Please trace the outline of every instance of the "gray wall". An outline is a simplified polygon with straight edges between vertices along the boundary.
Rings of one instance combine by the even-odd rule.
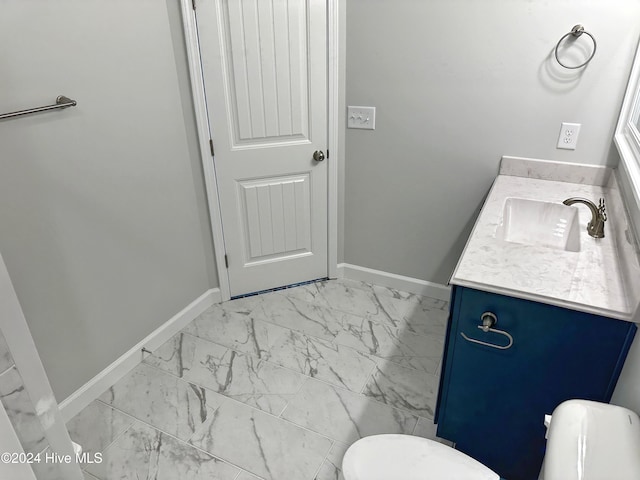
[[[57,399],[61,401],[163,323],[211,287],[217,285],[189,89],[177,0],[100,1],[96,0],[18,1],[3,2],[0,20],[0,110],[9,111],[51,102],[59,93],[78,99],[76,108],[0,122],[0,247]]]
[[[377,106],[376,131],[346,130],[346,162],[344,262],[446,284],[496,172],[502,154],[592,164],[614,164],[616,160],[610,154],[612,136],[640,30],[640,4],[633,0],[538,2],[522,0],[432,0],[347,0],[347,104]],[[578,22],[597,37],[599,50],[591,64],[581,72],[561,69],[551,57],[556,42]],[[555,149],[562,121],[583,123],[577,150],[572,152]]]

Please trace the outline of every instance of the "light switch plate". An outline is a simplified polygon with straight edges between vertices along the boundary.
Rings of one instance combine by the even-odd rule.
[[[375,129],[375,113],[376,109],[375,107],[357,106],[348,106],[347,128],[368,129]]]
[[[562,123],[561,131],[560,132],[557,147],[559,149],[566,149],[575,150],[576,148],[581,125],[576,123]]]

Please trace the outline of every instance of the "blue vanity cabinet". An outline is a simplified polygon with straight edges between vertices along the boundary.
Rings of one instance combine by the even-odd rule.
[[[454,286],[436,415],[438,436],[456,443],[456,448],[483,463],[507,480],[537,480],[544,453],[545,443],[544,415],[549,414],[564,400],[578,398],[606,402],[610,399],[636,330],[635,324],[534,302],[462,287]],[[509,339],[504,335],[478,329],[483,312],[492,312],[498,320],[493,328],[507,332],[514,338],[511,348],[502,350],[471,342],[462,336],[502,346],[508,345]]]

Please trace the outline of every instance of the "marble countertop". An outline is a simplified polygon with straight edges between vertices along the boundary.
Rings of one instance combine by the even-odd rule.
[[[612,224],[618,220],[610,214],[605,226],[605,238],[595,239],[586,234],[586,226],[591,218],[590,210],[584,206],[578,206],[579,214],[581,251],[573,252],[509,242],[494,237],[501,220],[506,198],[514,197],[558,203],[570,197],[585,197],[595,202],[603,196],[607,203],[619,203],[619,191],[605,186],[575,183],[501,174],[496,178],[478,219],[451,279],[451,284],[492,292],[624,320],[631,320],[636,306],[632,296],[625,289],[624,265],[620,258],[616,234],[619,230]]]

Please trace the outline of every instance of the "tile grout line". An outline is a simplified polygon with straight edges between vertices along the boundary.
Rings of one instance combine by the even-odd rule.
[[[285,418],[278,417],[272,413],[268,412],[244,403],[231,397],[227,397],[221,394],[217,394],[225,397],[225,403],[230,402],[236,403],[253,411],[269,416],[273,418],[287,423],[288,424],[322,437],[330,441],[335,441],[337,440],[328,436],[310,429],[309,428],[295,423]],[[128,416],[170,436],[179,440],[183,443],[188,443],[167,432],[149,423],[145,420],[140,419],[110,404],[108,404],[96,398],[96,400]],[[349,390],[342,388],[346,391],[358,396],[358,394]],[[210,453],[197,447],[193,447],[211,455]],[[318,380],[332,387],[334,386],[325,382]],[[175,375],[159,370],[162,372],[175,376]],[[188,383],[186,380],[175,377]],[[307,377],[310,379],[317,380],[312,377]],[[150,365],[149,365],[151,368],[156,368]],[[193,436],[193,433],[190,438],[190,440]],[[339,386],[334,388],[340,388]],[[208,389],[208,390],[212,391],[214,390]],[[394,406],[389,408],[395,408]]]
[[[9,371],[15,367],[16,371],[19,373],[17,366],[16,367],[15,363],[11,363],[11,365],[5,369],[5,370],[0,373],[0,377],[2,376]]]
[[[408,297],[403,298],[399,298],[394,295],[390,295],[384,293],[380,294],[386,298],[403,301],[410,301],[411,297],[416,300],[418,305],[422,303],[424,299],[428,299],[438,303],[444,303],[443,308],[432,308],[435,310],[441,310],[446,311],[449,301],[418,294],[414,294],[404,291],[382,286],[356,280],[350,280],[348,281],[358,283],[369,286],[366,288],[362,288],[358,286],[351,286],[345,285],[345,287],[359,290],[371,295],[378,295],[373,288],[375,286],[400,293],[408,294]],[[344,313],[351,313],[344,310],[330,306],[327,301],[327,305],[323,305],[319,303],[312,302],[302,299],[298,299],[310,304],[332,309]],[[285,295],[286,290],[282,290],[273,293]],[[335,283],[344,285],[339,278]],[[317,283],[323,284],[332,280],[325,280],[327,281]]]
[[[327,342],[349,350],[358,354],[393,363],[401,367],[418,371],[423,371],[432,375],[437,372],[438,362],[436,362],[436,367],[434,371],[430,371],[409,366],[387,358],[368,352],[364,352],[351,346],[337,343],[297,330],[293,329],[257,318],[253,318],[255,320],[279,327],[290,331],[299,333],[313,340],[319,340],[323,342]],[[305,373],[287,366],[282,365],[254,354],[240,351],[231,346],[208,339],[189,332],[180,331],[175,335],[183,334],[229,349],[243,356],[249,356],[270,364],[307,376],[310,376]],[[430,338],[425,336],[408,332],[423,338]],[[444,334],[441,339],[444,341]],[[440,335],[432,335],[435,336],[440,337]]]
[[[300,329],[293,328],[279,324],[261,316],[253,317],[253,310],[247,315],[252,319],[292,331],[300,333],[311,338],[333,343],[337,337],[337,336],[331,339],[324,338]],[[381,327],[388,327],[400,331],[404,330],[400,327],[396,326],[392,323],[380,321],[374,318],[359,315],[347,312],[337,311],[341,314],[349,315],[363,321],[369,321]],[[435,333],[424,334],[413,331],[405,331],[410,335],[422,338],[427,338],[431,339],[435,337],[442,337],[444,340],[445,334]],[[407,319],[403,318],[401,319],[392,319],[392,320],[409,325]],[[351,346],[338,343],[335,344],[353,349]],[[446,325],[443,327],[437,323],[435,326],[444,328],[446,331]],[[344,332],[346,330],[342,329],[340,333]]]
[[[300,301],[312,307],[318,307],[331,312],[335,312],[352,316],[363,320],[370,321],[382,327],[389,327],[400,331],[403,329],[387,321],[383,321],[349,312],[332,307],[328,304],[324,305],[307,301],[307,300],[295,297],[291,297],[279,292],[284,292],[288,290],[283,290],[276,292],[271,292],[290,301],[295,300]],[[268,317],[252,316],[258,307],[254,307],[249,309],[247,316],[255,320],[277,326],[277,327],[300,333],[313,339],[334,343],[336,337],[330,340],[318,336],[307,332],[303,330],[287,327],[269,320]],[[411,331],[404,332],[422,338],[438,339],[442,338],[443,342],[445,334],[436,333],[424,334]],[[393,318],[387,314],[391,322],[398,322],[411,326],[405,317],[399,319]],[[335,344],[346,348],[370,355],[368,352],[362,352],[350,346],[337,343]],[[407,299],[398,299],[392,296],[384,295],[385,297],[405,301]],[[439,323],[434,322],[434,326],[441,327]],[[220,307],[224,309],[224,304]],[[437,311],[442,309],[433,309]]]
[[[292,368],[283,366],[274,362],[267,360],[255,355],[237,350],[230,346],[207,339],[188,332],[184,332],[180,331],[175,335],[182,334],[187,335],[198,340],[222,347],[232,351],[239,355],[252,358],[270,365],[275,366],[294,373],[309,377],[306,374]],[[143,361],[144,364],[169,374],[189,383],[191,383],[215,392],[213,389],[185,379],[171,372],[162,369],[156,366]]]
[[[298,396],[307,382],[310,377],[308,376],[304,376],[306,377],[298,389],[295,394],[292,395],[291,399],[288,400],[278,416],[278,418],[284,419],[282,416],[291,402],[293,400]]]
[[[172,372],[163,369],[155,365],[147,363],[143,361],[142,364],[155,370],[173,377],[181,381],[204,389],[224,398],[224,400],[231,400],[264,413],[266,413],[279,417],[274,414],[253,406],[236,399],[223,393],[218,392],[210,387],[201,384],[197,382],[185,379]],[[307,379],[312,377],[300,372],[259,358],[242,352],[239,352],[227,346],[194,336],[196,338],[229,349],[237,354],[247,356],[269,364],[269,365],[279,367],[283,369],[299,375],[305,377],[294,394],[268,393],[261,394],[262,396],[275,395],[290,395],[293,397],[299,393]],[[284,410],[290,401],[287,401],[280,414],[281,415]],[[193,336],[192,334],[184,333],[187,335]],[[214,411],[217,410],[218,406]]]
[[[345,444],[345,442],[335,439],[304,426],[298,424],[280,416],[277,416],[272,413],[264,411],[235,399],[225,396],[224,403],[229,402],[233,402],[257,412],[259,412],[285,422],[288,424],[322,437],[330,441]],[[378,404],[394,410],[399,410],[416,418],[416,426],[420,418],[431,421],[434,420],[420,415],[413,412],[387,404],[378,401],[371,397],[366,396],[342,387],[338,387],[331,384],[320,379],[309,377],[298,390],[301,391],[305,383],[310,380],[318,381],[332,388],[337,388],[357,396],[361,396],[365,400],[372,401]],[[113,409],[135,420],[145,424],[180,441],[181,442],[193,446],[189,441],[184,441],[161,429],[118,408],[106,403],[101,400],[96,400]],[[194,446],[195,448],[215,457],[216,456],[207,451]],[[289,403],[285,407],[280,415],[284,412],[289,405]],[[190,438],[191,439],[196,432],[194,431]],[[214,410],[215,412],[222,404]],[[118,436],[119,438],[124,432]],[[415,431],[415,425],[413,430]]]
[[[133,420],[133,422],[117,435],[114,438],[114,439],[107,444],[101,449],[100,453],[104,455],[104,452],[110,447],[128,431],[134,425],[137,418],[125,413],[120,411],[100,400],[97,398],[92,401],[98,402],[107,407]],[[86,470],[85,466],[81,466],[81,469],[84,473]],[[96,477],[87,471],[88,474],[95,478]],[[64,427],[68,429],[66,423]],[[79,444],[81,447],[83,445]]]
[[[231,350],[243,356],[248,356],[269,364],[313,378],[307,374],[294,369],[290,367],[284,366],[268,359],[261,358],[260,356],[238,350],[231,346],[211,340],[207,338],[201,337],[193,333],[180,331],[175,335],[182,334],[187,335],[205,342],[208,342]],[[374,363],[378,363],[374,360],[379,360],[392,363],[403,368],[424,372],[428,374],[435,375],[438,369],[439,361],[435,362],[437,367],[434,371],[430,371],[403,364],[388,358],[368,352],[361,351],[351,346],[342,344],[334,343],[337,346],[367,357],[373,357]],[[259,319],[254,320],[262,321],[281,328],[300,333],[314,340],[317,339],[324,342],[333,343],[331,341],[314,336],[276,324]],[[441,352],[440,358],[443,356]],[[409,358],[414,358],[410,356]]]
[[[411,435],[415,435],[416,430],[421,417],[417,417],[416,422],[412,430]]]
[[[134,416],[118,408],[108,404],[104,404],[144,425],[171,438],[180,443],[203,453],[221,462],[232,466],[255,476],[259,476],[222,457],[207,451],[187,441],[181,439],[159,427],[153,425],[147,421]],[[134,426],[135,422],[127,429],[127,431]],[[195,430],[190,439],[196,433]],[[242,404],[250,408],[250,406]],[[103,403],[101,400],[97,400]],[[239,475],[242,472],[238,472]]]
[[[223,398],[221,403],[210,411],[215,411],[230,401],[248,409],[249,414],[253,416],[258,412],[272,417],[302,430],[313,434],[330,442],[329,448],[322,460],[313,478],[317,476],[325,464],[331,452],[337,444],[344,445],[348,444],[283,418],[283,415],[293,401],[302,391],[305,385],[312,379],[328,386],[329,388],[350,393],[366,401],[371,401],[387,408],[409,414],[416,419],[412,431],[412,435],[416,431],[421,418],[433,421],[414,412],[379,401],[363,393],[371,379],[382,362],[389,362],[405,369],[436,375],[441,361],[437,364],[435,373],[405,365],[368,353],[362,352],[350,346],[335,343],[335,339],[330,340],[310,334],[305,331],[283,326],[266,319],[251,317],[254,319],[293,332],[297,332],[311,340],[315,339],[347,349],[371,359],[373,364],[362,387],[357,392],[342,385],[336,385],[330,382],[282,365],[249,353],[239,351],[232,347],[183,331],[178,332],[235,352],[240,355],[250,357],[266,363],[300,375],[303,379],[295,394],[291,395],[278,415],[268,412],[247,404],[218,392],[211,388],[189,380],[145,362],[146,366],[180,380],[188,384],[197,385]],[[95,400],[135,421],[115,438],[102,450],[105,451],[115,443],[138,422],[156,431],[167,435],[180,443],[199,451],[239,470],[233,479],[237,480],[245,472],[254,476],[250,471],[190,443],[197,431],[202,429],[202,424],[198,426],[186,441],[179,438],[151,424],[100,400]],[[303,302],[313,307],[320,307],[326,310],[329,314],[340,313],[364,319],[358,315],[323,305],[317,304],[296,298],[295,300]],[[369,319],[380,326],[395,328],[387,322],[381,322]],[[285,291],[274,293],[287,298]],[[424,337],[428,336],[412,332],[407,332],[413,335]],[[249,315],[252,316],[257,307],[250,309]],[[400,322],[407,322],[404,318]]]
[[[133,420],[132,423],[119,434],[106,446],[104,448],[101,453],[104,454],[104,452],[114,444],[122,437],[133,427],[138,419],[132,416],[125,413],[126,412],[121,412],[117,410],[113,407],[109,405],[107,405],[108,407],[114,409],[112,410],[117,411],[122,414],[125,415]]]
[[[430,417],[426,417],[414,411],[410,410],[406,408],[395,406],[379,400],[376,398],[365,394],[364,391],[367,386],[373,378],[375,374],[375,369],[380,369],[380,365],[376,363],[376,365],[368,378],[367,383],[363,387],[360,393],[362,395],[366,398],[371,400],[379,404],[414,415],[419,419],[421,418],[428,419]],[[384,359],[379,359],[383,362],[388,362],[388,360]],[[406,368],[402,365],[396,364],[395,365]],[[416,422],[416,426],[414,426],[414,432],[418,422]],[[429,375],[435,375],[434,373]],[[393,361],[389,363],[394,363]]]
[[[377,361],[373,361],[374,364],[362,388],[357,392],[348,388],[331,383],[323,379],[311,376],[281,365],[242,352],[238,352],[230,347],[184,332],[185,334],[216,345],[232,350],[241,355],[247,355],[270,364],[298,374],[304,376],[305,380],[293,396],[297,396],[308,379],[313,379],[334,388],[338,388],[354,394],[362,396],[365,399],[373,401],[381,405],[410,414],[417,417],[426,418],[411,410],[382,402],[373,397],[367,396],[363,392],[378,367]],[[195,385],[205,389],[225,398],[236,402],[258,411],[286,420],[282,416],[284,412],[292,400],[287,401],[281,412],[277,416],[274,414],[235,399],[206,386],[196,382],[188,380],[173,373],[156,366],[142,361],[144,365],[171,376],[186,383]],[[425,373],[431,375],[435,374],[403,365],[397,363],[380,357],[374,356],[377,360],[392,363],[400,367]],[[300,425],[290,422],[296,426]]]
[[[320,379],[310,377],[310,379],[324,384],[332,388],[336,388],[361,398],[363,400],[372,402],[390,409],[398,411],[416,418],[417,421],[421,418],[429,418],[420,416],[414,412],[381,402],[378,401],[374,398],[350,390],[342,387],[338,387],[331,384]],[[301,428],[312,432],[339,443],[346,444],[346,442],[332,438],[291,421],[283,417],[281,419]]]
[[[370,355],[375,358],[374,363],[362,387],[357,391],[352,390],[343,386],[337,385],[326,380],[312,376],[278,364],[243,352],[239,352],[228,346],[216,343],[211,341],[186,332],[180,332],[203,341],[211,343],[228,349],[244,356],[249,356],[272,365],[293,372],[306,378],[302,383],[296,393],[292,395],[292,399],[296,397],[310,378],[334,388],[338,388],[354,394],[359,395],[364,399],[369,400],[381,405],[410,414],[417,417],[428,418],[421,415],[414,411],[401,407],[382,402],[375,398],[364,394],[364,390],[379,367],[379,362],[390,362],[402,368],[423,372],[423,370],[410,367],[374,355]],[[278,415],[266,411],[235,399],[197,382],[191,381],[177,375],[152,364],[143,361],[142,364],[155,370],[168,375],[183,382],[201,387],[221,397],[225,400],[231,400],[253,409],[273,416],[285,420],[282,416],[285,411],[291,402],[289,399]],[[424,371],[425,374],[436,375],[433,373]],[[292,422],[288,422],[297,426],[301,426]],[[351,347],[344,347],[353,350]],[[104,403],[110,407],[112,405]]]
[[[365,389],[366,389],[373,377],[376,371],[379,368],[378,361],[374,361],[374,365],[371,369],[362,387],[358,393],[359,393],[368,398],[372,398],[364,394]]]
[[[230,346],[210,340],[206,338],[200,337],[189,332],[178,332],[198,339],[202,341],[226,348],[240,355],[250,357],[266,363],[270,365],[278,367],[304,376],[308,378],[317,378],[300,371],[287,366],[284,366],[271,360],[262,358],[258,356],[248,353],[237,350]],[[357,355],[364,356],[370,360],[372,360],[375,365],[376,362],[372,359],[368,357],[374,357],[379,358],[382,360],[386,360],[369,353],[362,352],[353,348],[349,346],[338,344],[333,344],[353,352]],[[342,388],[346,388],[338,385],[331,384]],[[396,365],[403,366],[400,363]],[[357,394],[354,390],[350,390]],[[280,328],[286,328],[285,326]],[[293,331],[295,330],[289,329],[287,329]],[[411,367],[405,367],[408,368],[413,368]],[[146,364],[152,366],[154,365]],[[428,372],[424,371],[427,373],[432,373]],[[323,340],[327,342],[329,341]],[[303,354],[299,354],[303,356]]]
[[[319,473],[327,460],[329,455],[336,444],[337,440],[333,440],[327,452],[322,460],[319,465],[314,474],[311,478],[314,480],[316,480]]]
[[[319,307],[328,310],[357,317],[365,320],[369,320],[377,324],[385,326],[390,326],[394,328],[400,328],[389,322],[385,322],[366,316],[364,316],[328,305],[324,305],[317,303],[310,302],[301,298],[289,297],[286,294],[278,292],[273,292],[279,295],[290,299],[291,298],[305,303],[314,307]],[[391,317],[385,310],[385,312],[391,321],[408,323],[407,319],[403,317],[399,319]],[[383,295],[384,297],[402,301],[407,301],[407,299],[398,299],[395,297],[387,295]],[[422,337],[430,335],[424,335],[414,332],[407,332]],[[267,320],[259,319],[268,323],[274,323]],[[443,311],[440,309],[434,308],[433,310]],[[254,312],[251,310],[249,314],[250,315]],[[286,329],[290,327],[282,327]],[[275,325],[281,326],[282,325],[276,324]]]

